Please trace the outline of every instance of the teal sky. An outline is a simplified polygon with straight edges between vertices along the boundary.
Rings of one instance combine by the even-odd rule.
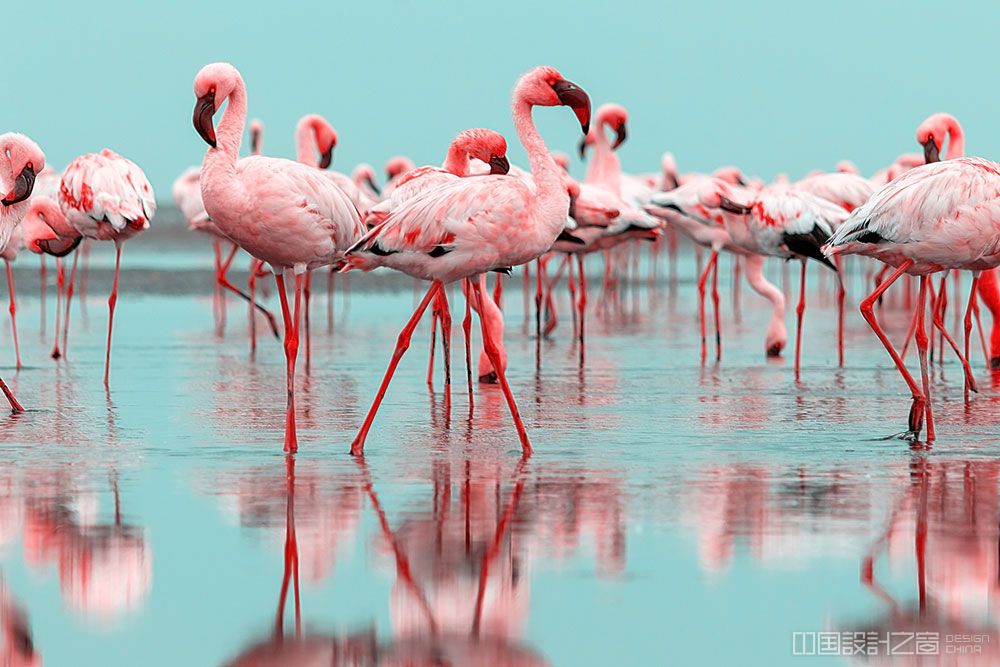
[[[906,2],[644,2],[410,1],[269,3],[265,6],[188,0],[160,3],[115,0],[104,2],[13,3],[4,13],[4,102],[0,108],[0,128],[25,132],[39,142],[53,166],[62,169],[74,155],[110,147],[133,159],[147,172],[162,202],[179,171],[202,160],[204,146],[191,127],[193,77],[202,65],[221,59],[234,63],[247,79],[250,113],[266,122],[265,153],[292,157],[295,120],[309,111],[325,114],[341,135],[333,166],[346,172],[362,160],[381,168],[388,156],[405,153],[419,163],[440,163],[450,138],[466,127],[488,126],[506,134],[514,162],[524,163],[509,117],[509,94],[517,75],[536,64],[551,64],[590,93],[595,105],[608,100],[624,104],[631,113],[630,139],[620,154],[629,171],[656,171],[662,151],[672,150],[682,170],[705,170],[729,163],[768,178],[781,171],[795,176],[849,157],[868,173],[915,147],[914,128],[929,113],[942,110],[955,114],[966,128],[969,153],[990,157],[1000,152],[1000,101],[994,49],[1000,4],[987,2],[948,6]],[[564,110],[544,110],[535,114],[550,148],[571,152],[579,136],[571,114]]]

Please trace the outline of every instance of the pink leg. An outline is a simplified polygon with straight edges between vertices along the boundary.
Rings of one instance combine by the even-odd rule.
[[[10,260],[5,260],[6,269],[9,292],[9,312],[11,319],[12,330],[16,361],[16,369],[22,369],[22,363],[19,348],[18,336],[16,318],[16,293],[14,280]]]
[[[10,404],[12,413],[22,413],[26,411],[16,398],[5,382],[0,377],[0,389]]]
[[[498,273],[495,276],[495,282],[493,296],[494,301],[498,307],[502,309],[503,282],[503,278],[502,274]]]
[[[732,263],[733,277],[732,290],[733,310],[734,320],[738,325],[741,321],[741,275],[742,269],[741,265],[742,261],[738,255],[732,255]]]
[[[718,290],[718,259],[716,254],[716,259],[713,266],[712,273],[712,296],[714,319],[717,354],[716,361],[721,361],[722,352],[721,343],[720,296]]]
[[[583,366],[585,359],[585,320],[587,304],[587,287],[584,260],[583,254],[577,254],[579,285],[579,299],[578,303],[579,313],[579,332],[580,354],[580,365]]]
[[[501,361],[499,345],[503,342],[494,340],[489,327],[484,318],[483,299],[487,298],[482,294],[482,290],[478,281],[472,281],[471,284],[477,300],[484,346],[486,352],[495,371],[506,400],[522,446],[522,453],[524,457],[532,455],[532,448],[508,383],[505,374]]]
[[[917,328],[915,334],[915,339],[918,351],[922,378],[923,394],[925,398],[926,421],[927,427],[927,439],[929,443],[935,439],[931,401],[928,367],[928,339],[925,327],[925,311],[927,303],[928,282],[930,278],[926,276],[921,276],[918,296],[916,306],[918,310]]]
[[[46,330],[46,312],[47,270],[47,263],[45,255],[40,255],[40,288],[39,292],[40,296],[40,336],[44,338]]]
[[[536,260],[536,282],[535,305],[535,318],[536,350],[536,370],[540,370],[541,366],[541,309],[543,293],[543,284],[542,273],[544,266],[541,257]]]
[[[227,257],[220,265],[216,276],[218,287],[223,288],[230,291],[249,303],[264,315],[268,321],[270,327],[275,338],[280,338],[277,322],[274,316],[271,312],[229,281],[227,274],[237,250],[237,246],[235,244]],[[256,262],[257,269],[262,266],[262,262]],[[255,267],[253,260],[251,263],[251,272]]]
[[[332,269],[327,273],[327,326],[328,334],[332,334],[334,326],[334,291],[336,271]]]
[[[66,299],[65,312],[63,320],[63,335],[62,350],[64,357],[68,357],[68,334],[72,300],[76,282],[77,269],[80,252],[78,251],[73,253],[73,261],[68,282],[66,288]]]
[[[450,405],[451,399],[451,370],[450,365],[451,361],[450,352],[452,321],[447,296],[447,290],[442,288],[439,292],[440,304],[440,308],[439,317],[441,325],[441,331],[443,354],[445,369],[445,397],[446,405]]]
[[[945,310],[942,306],[933,313],[932,322],[933,327],[937,329],[943,342],[947,342],[958,358],[963,367],[964,377],[964,390],[967,401],[969,391],[978,392],[973,373],[967,357],[962,354],[953,338],[947,331],[944,322]],[[939,351],[939,362],[943,364],[943,349]],[[943,306],[942,300],[939,298],[937,302]],[[942,284],[946,278],[946,276],[942,278]],[[927,287],[930,288],[930,282]]]
[[[531,286],[530,263],[522,265],[523,287],[523,307],[525,324],[527,322],[530,316],[530,292]]]
[[[707,353],[706,332],[707,328],[705,310],[705,304],[706,288],[709,275],[718,257],[718,253],[713,249],[710,254],[708,262],[701,273],[698,282],[699,306],[699,322],[701,338],[701,362],[704,364],[707,358]]]
[[[972,310],[977,298],[978,289],[980,276],[979,272],[974,272],[971,286],[969,299],[964,318],[964,349],[966,362],[970,355],[970,343],[972,324]],[[967,403],[969,400],[969,386],[966,382],[964,397]]]
[[[471,312],[471,282],[465,278],[465,294],[466,298],[465,311],[465,316],[462,324],[465,346],[465,356],[467,373],[468,391],[470,410],[474,402],[473,395],[473,387],[471,361],[471,323],[472,319]]]
[[[914,436],[918,435],[922,428],[925,397],[922,391],[912,376],[906,368],[904,362],[893,346],[874,315],[874,304],[881,298],[884,293],[912,264],[912,260],[905,260],[892,274],[885,282],[880,283],[872,293],[861,302],[860,311],[889,354],[910,390],[913,400],[910,412],[909,423],[909,432]]]
[[[796,380],[800,379],[800,363],[802,332],[803,326],[804,313],[806,305],[806,283],[807,265],[805,260],[802,260],[800,283],[800,298],[796,309],[797,319],[796,344],[794,371]]]
[[[106,348],[106,360],[104,378],[104,384],[106,388],[109,386],[109,376],[111,345],[114,314],[118,295],[121,253],[121,246],[116,242],[116,256],[114,277],[112,291],[108,299],[109,313],[108,330]]]
[[[430,347],[426,383],[429,389],[433,390],[433,376],[435,356],[437,329],[437,322],[439,317],[440,305],[440,295],[433,300],[431,307]]]
[[[837,254],[835,261],[837,267],[838,291],[837,301],[838,307],[838,364],[840,368],[844,368],[844,337],[846,289],[844,279],[844,269],[842,257]]]
[[[443,287],[441,283],[435,279],[398,337],[397,344],[376,396],[360,430],[351,445],[351,454],[355,456],[362,456],[365,440],[397,366],[404,353],[409,346],[412,334],[425,310]]]
[[[305,272],[303,296],[304,302],[305,345],[306,349],[305,360],[305,368],[306,374],[309,374],[311,367],[311,341],[310,318],[311,286],[311,271]]]
[[[216,336],[222,336],[221,309],[221,301],[222,295],[218,278],[213,291],[213,315],[216,328]],[[214,268],[217,278],[221,269],[222,260],[221,251],[221,241],[218,239],[213,239]]]
[[[275,281],[281,304],[285,328],[286,382],[286,392],[287,396],[284,451],[292,453],[297,452],[297,433],[295,419],[294,385],[295,373],[295,366],[299,342],[299,326],[303,279],[301,274],[295,274],[295,285],[294,314],[290,312],[282,270],[275,270]]]
[[[573,337],[575,338],[579,335],[578,330],[578,316],[576,304],[577,303],[576,286],[574,274],[574,262],[571,257],[568,263],[568,286],[570,297],[572,318],[573,330]]]
[[[257,258],[251,258],[248,282],[248,294],[250,298],[248,302],[249,316],[249,329],[251,352],[251,356],[255,355],[257,345],[256,334],[256,310],[254,306],[256,302],[255,297],[258,262]]]
[[[294,492],[295,481],[294,456],[286,455],[286,532],[284,548],[284,570],[276,617],[275,630],[279,636],[283,633],[284,619],[284,612],[290,580],[293,581],[295,604],[296,634],[300,632],[301,619],[299,589],[299,556],[295,525]]]
[[[60,321],[62,304],[62,298],[64,286],[64,271],[62,259],[57,257],[55,260],[57,273],[57,293],[55,331],[53,348],[50,355],[54,359],[59,359],[62,355],[59,344]]]

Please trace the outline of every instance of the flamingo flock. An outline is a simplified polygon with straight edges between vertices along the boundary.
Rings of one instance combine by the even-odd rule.
[[[697,332],[702,364],[723,362],[722,302],[718,287],[721,254],[728,254],[753,290],[770,303],[771,316],[763,336],[766,357],[780,357],[788,345],[785,294],[763,275],[766,258],[800,262],[793,377],[801,379],[803,349],[816,342],[806,334],[806,267],[814,261],[836,278],[838,365],[845,365],[845,274],[848,258],[873,282],[859,309],[904,379],[912,401],[904,439],[936,438],[928,368],[936,334],[963,364],[966,400],[977,390],[970,347],[981,300],[1000,321],[1000,163],[965,155],[965,136],[956,118],[935,113],[916,129],[921,154],[904,154],[867,179],[848,160],[794,182],[783,175],[768,184],[728,165],[710,173],[681,173],[673,154],[664,153],[658,172],[632,175],[623,171],[616,151],[628,138],[628,111],[620,104],[604,103],[592,114],[590,96],[551,66],[534,67],[516,82],[511,96],[514,134],[527,155],[527,169],[509,163],[506,138],[494,130],[474,127],[457,132],[440,165],[418,166],[402,155],[385,164],[386,185],[379,187],[374,167],[361,163],[349,173],[330,170],[340,136],[324,115],[305,113],[294,130],[296,160],[264,155],[262,122],[249,121],[249,156],[240,156],[251,97],[243,78],[233,64],[208,64],[194,77],[194,130],[208,146],[200,167],[190,167],[174,182],[173,198],[192,229],[207,235],[214,245],[217,305],[225,290],[247,301],[252,355],[257,349],[257,320],[262,317],[276,337],[282,334],[285,360],[284,451],[294,453],[298,446],[295,403],[298,353],[304,338],[306,372],[311,364],[311,273],[323,269],[332,296],[335,275],[352,271],[398,271],[425,285],[424,294],[400,332],[378,390],[349,450],[360,457],[397,368],[426,309],[433,311],[428,385],[433,385],[437,325],[441,327],[446,402],[451,401],[451,313],[447,285],[459,283],[466,303],[463,327],[470,407],[473,400],[471,322],[475,312],[481,324],[483,351],[478,370],[479,382],[499,384],[525,457],[534,451],[510,384],[504,340],[503,276],[515,270],[523,271],[526,316],[533,284],[537,370],[542,368],[540,341],[558,327],[554,290],[565,272],[573,310],[573,337],[583,367],[588,296],[586,258],[600,254],[604,265],[602,299],[613,299],[623,274],[636,273],[642,248],[654,273],[664,245],[675,272],[679,236],[690,239],[698,262]],[[86,242],[113,241],[116,249],[113,287],[109,296],[104,385],[109,388],[112,338],[123,242],[148,229],[157,209],[152,187],[138,165],[108,149],[79,156],[59,174],[47,167],[42,149],[24,134],[0,134],[0,253],[7,266],[10,317],[17,368],[22,366],[17,334],[15,289],[10,265],[22,248],[41,256],[44,288],[45,254],[55,257],[57,276],[56,327],[52,357],[68,357],[70,308]],[[579,155],[590,160],[583,181],[571,177],[566,156],[549,150],[531,117],[534,107],[568,107],[580,128]],[[901,346],[893,344],[876,317],[885,292],[903,277],[909,298],[912,277],[918,282],[909,333]],[[964,304],[964,345],[957,344],[942,322],[949,303],[947,273],[971,272],[971,290]],[[227,275],[240,251],[252,258],[246,291],[233,284]],[[989,367],[1000,368],[1000,327],[994,326],[987,343],[981,322],[979,330]],[[272,273],[280,309],[281,331],[256,280]],[[915,341],[921,378],[919,384],[904,363],[910,337]],[[14,413],[25,409],[1,378],[0,386]],[[485,277],[496,274],[492,294]],[[930,276],[943,273],[936,288]],[[711,297],[711,326],[705,307]]]

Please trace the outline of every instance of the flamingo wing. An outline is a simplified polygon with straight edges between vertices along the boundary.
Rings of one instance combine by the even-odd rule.
[[[137,229],[145,229],[156,210],[155,198],[152,187],[142,170],[133,162],[105,148],[101,153],[85,154],[73,160],[64,172],[60,187],[60,201],[64,209],[74,210],[95,221],[106,221],[119,233],[129,225]]]

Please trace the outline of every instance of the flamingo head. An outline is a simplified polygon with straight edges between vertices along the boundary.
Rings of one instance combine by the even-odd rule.
[[[219,62],[207,65],[201,69],[195,78],[194,85],[194,92],[197,99],[193,116],[193,123],[197,132],[211,147],[216,148],[217,144],[213,119],[214,114],[238,87],[242,86],[242,78],[238,70],[232,64]]]
[[[522,76],[516,84],[514,92],[515,100],[531,105],[544,106],[569,106],[579,120],[583,134],[589,133],[591,114],[591,105],[589,97],[585,91],[575,84],[564,79],[556,69],[548,66],[539,66]]]
[[[366,163],[361,163],[356,166],[352,173],[352,178],[356,185],[360,186],[364,182],[376,195],[380,195],[380,189],[376,182],[375,172],[372,166]]]
[[[402,156],[396,156],[391,158],[386,162],[385,171],[387,178],[391,180],[408,172],[414,169],[415,165],[409,158]]]
[[[250,139],[250,148],[252,156],[261,154],[262,150],[263,130],[264,132],[263,123],[258,119],[252,119],[249,125]]]
[[[64,256],[77,246],[82,237],[69,223],[56,201],[46,196],[40,196],[32,199],[31,204],[21,223],[23,243],[28,250],[37,254],[43,253],[58,256]]]
[[[0,160],[6,160],[10,171],[0,168],[0,194],[4,195],[1,201],[3,206],[9,206],[24,201],[31,195],[37,174],[45,168],[44,154],[36,143],[26,136],[18,133],[6,133],[0,136]]]
[[[475,128],[461,132],[454,142],[468,157],[482,161],[490,166],[490,173],[503,175],[509,172],[510,165],[506,156],[507,144],[505,138],[499,133],[489,129]]]
[[[955,131],[959,126],[957,119],[949,113],[935,113],[930,116],[919,125],[916,132],[916,138],[919,144],[923,147],[925,164],[939,161],[941,152],[948,134]]]
[[[746,181],[741,170],[735,166],[724,166],[715,170],[712,175],[716,178],[733,185],[746,186]]]
[[[751,207],[743,203],[741,195],[725,180],[718,178],[712,178],[705,181],[698,190],[698,199],[700,204],[707,209],[715,209],[738,215],[745,215],[751,213]]]
[[[612,128],[616,133],[616,137],[611,150],[617,149],[627,138],[627,127],[628,115],[626,109],[619,104],[608,103],[601,106],[596,113],[598,131],[603,131],[603,127],[606,125]]]
[[[840,173],[860,174],[858,167],[854,163],[849,160],[839,160],[836,165],[836,171]]]
[[[338,140],[337,133],[330,123],[322,116],[318,114],[307,114],[301,118],[298,124],[296,133],[297,137],[300,132],[312,132],[316,148],[321,155],[317,165],[321,169],[327,169],[332,162],[332,155]]]

